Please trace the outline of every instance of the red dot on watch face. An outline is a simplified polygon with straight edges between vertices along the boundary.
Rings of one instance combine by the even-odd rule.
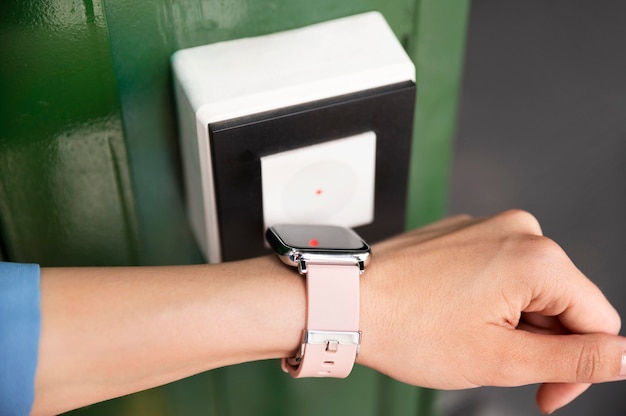
[[[320,244],[319,243],[317,239],[310,239],[309,242],[309,246],[312,247],[316,247]]]

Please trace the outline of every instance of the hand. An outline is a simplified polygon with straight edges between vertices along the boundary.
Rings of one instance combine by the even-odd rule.
[[[542,235],[539,224],[534,217],[524,211],[511,211],[486,219],[454,217],[388,240],[373,247],[373,258],[361,281],[361,327],[364,335],[358,361],[403,382],[437,389],[458,389],[482,386],[512,386],[543,382],[537,394],[538,405],[543,412],[549,413],[567,404],[593,383],[620,379],[626,340],[617,336],[621,325],[619,316],[597,287],[576,268],[558,245]]]

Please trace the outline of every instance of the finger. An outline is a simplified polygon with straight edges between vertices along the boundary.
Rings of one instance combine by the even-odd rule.
[[[587,383],[545,383],[540,386],[536,396],[537,405],[544,414],[550,414],[568,404],[588,389],[591,384]]]
[[[519,305],[521,312],[536,312],[545,316],[557,316],[565,327],[572,333],[592,333],[601,332],[617,334],[621,326],[621,320],[617,312],[596,285],[587,278],[572,262],[560,246],[552,240],[546,237],[525,235],[507,239],[506,246],[515,263],[516,275],[507,280],[507,293],[520,293],[519,281],[525,281],[530,291],[518,299],[523,302]]]
[[[619,314],[606,298],[597,286],[587,279],[579,271],[579,275],[582,280],[581,287],[572,295],[570,305],[559,317],[564,326],[573,332],[578,333],[585,333],[602,332],[610,334],[616,334],[620,331],[621,325],[621,319]]]
[[[622,366],[624,354],[626,350],[626,338],[607,334],[594,334],[552,335],[538,334],[517,330],[502,329],[503,333],[499,334],[500,345],[489,347],[497,350],[491,353],[500,358],[490,363],[490,370],[503,379],[502,386],[510,386],[522,384],[545,383],[594,383],[620,380],[624,378]]]
[[[523,313],[521,320],[517,327],[517,329],[525,330],[534,333],[539,333],[557,335],[561,335],[572,334],[562,323],[558,317],[549,316],[545,316],[538,313]]]
[[[522,307],[523,313],[536,312],[540,315],[558,317],[563,326],[573,333],[598,333],[617,334],[621,326],[621,318],[615,309],[596,285],[580,272],[558,245],[549,239],[543,238],[537,242],[546,246],[539,256],[542,257],[535,263],[536,271],[527,275],[534,275],[535,294],[528,305]]]

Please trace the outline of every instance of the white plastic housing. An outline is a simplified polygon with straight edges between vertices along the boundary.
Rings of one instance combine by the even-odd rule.
[[[376,138],[375,132],[371,132],[266,156],[261,158],[261,168],[264,224],[265,228],[281,223],[342,225],[341,226],[355,227],[371,223],[374,218],[374,194]]]
[[[177,51],[172,57],[176,97],[179,115],[180,139],[184,164],[188,213],[195,236],[209,262],[219,262],[222,258],[217,214],[212,162],[211,147],[211,139],[208,127],[211,123],[264,112],[408,81],[415,81],[415,70],[411,61],[380,13],[371,12],[339,19],[299,29],[257,37],[229,41]]]

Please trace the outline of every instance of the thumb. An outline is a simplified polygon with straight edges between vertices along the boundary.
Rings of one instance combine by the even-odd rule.
[[[607,334],[583,334],[561,335],[529,334],[532,341],[528,353],[532,355],[535,362],[534,370],[540,382],[595,383],[619,380],[626,377],[624,364],[626,364],[624,356],[626,349],[626,338]]]
[[[523,358],[518,363],[521,367],[516,370],[526,375],[528,383],[544,382],[537,394],[537,402],[541,410],[545,413],[550,413],[572,401],[586,390],[590,383],[595,383],[622,380],[626,379],[626,338],[607,334],[587,334],[555,335],[539,334],[520,331],[516,331],[521,338],[517,344],[515,355]]]

